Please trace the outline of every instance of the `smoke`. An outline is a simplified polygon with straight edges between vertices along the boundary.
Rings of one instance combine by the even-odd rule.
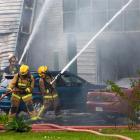
[[[70,0],[58,1],[54,0],[51,5],[40,24],[39,29],[33,39],[28,52],[27,63],[36,69],[40,65],[48,65],[50,69],[55,70],[62,70],[64,67],[91,38],[94,35],[100,30],[103,26],[122,6],[128,2],[127,0],[112,0],[86,0],[78,0],[77,2],[74,0],[68,1]],[[138,72],[136,72],[139,67],[139,62],[136,60],[139,59],[138,53],[139,51],[138,43],[139,44],[138,34],[140,22],[139,18],[138,18],[140,11],[138,8],[139,4],[139,1],[133,1],[131,5],[107,28],[101,36],[97,38],[83,54],[78,58],[78,62],[70,66],[69,71],[76,72],[89,81],[94,82],[98,81],[101,82],[105,80],[111,79],[116,80],[122,77],[133,76]],[[40,12],[40,7],[44,4],[37,2],[36,15],[36,20]],[[133,61],[131,60],[132,56],[135,56]],[[86,62],[84,57],[87,54]],[[135,55],[131,54],[135,52]]]
[[[27,63],[33,67],[36,68],[41,65],[48,65],[49,67],[49,69],[61,69],[66,62],[66,55],[67,55],[65,51],[66,47],[63,47],[65,42],[64,37],[63,30],[62,7],[62,3],[63,2],[54,0],[55,1],[51,1],[51,3],[48,9],[45,13],[43,18],[41,21],[40,26],[38,30],[36,35],[35,35],[31,44],[30,43],[30,48],[28,52],[28,58]],[[39,3],[39,1],[37,1],[36,11],[35,18],[37,19],[40,12],[41,12],[41,8],[44,3]],[[63,55],[59,54],[62,53],[63,53]],[[56,62],[58,62],[57,66],[56,63]],[[61,63],[61,65],[58,64]]]
[[[97,50],[97,59],[99,60],[97,65],[98,73],[98,80],[104,82],[102,81],[111,80],[117,80],[121,78],[126,77],[138,76],[138,71],[140,68],[140,63],[137,61],[140,59],[139,54],[140,49],[139,44],[140,44],[139,40],[140,20],[138,17],[140,12],[140,10],[138,10],[139,5],[139,1],[133,1],[132,3],[124,13],[116,19],[116,21],[110,25],[108,29],[103,35],[98,38],[96,42]],[[110,10],[110,15],[112,14]]]
[[[98,59],[100,59],[100,64],[98,64],[98,69],[101,75],[99,80],[101,81],[112,80],[116,80],[125,77],[137,76],[139,68],[140,68],[140,63],[137,61],[140,59],[139,54],[140,49],[139,46],[139,37],[140,33],[135,33],[135,32],[133,33],[115,33],[105,34],[99,38],[96,42],[98,47],[97,49],[98,53]]]

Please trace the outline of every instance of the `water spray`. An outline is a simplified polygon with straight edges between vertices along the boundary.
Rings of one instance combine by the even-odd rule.
[[[95,39],[109,26],[122,12],[131,4],[133,0],[129,0],[115,15],[99,30],[89,41],[80,51],[81,52],[77,53],[75,57],[64,67],[61,71],[54,79],[51,83],[51,84],[55,82],[58,77],[65,72],[76,59],[84,52]]]
[[[43,8],[42,6],[41,12],[37,20],[35,25],[34,26],[33,30],[28,40],[23,52],[21,57],[19,61],[19,63],[20,65],[26,53],[29,48],[32,41],[35,35],[39,29],[40,23],[41,25],[42,20],[45,15],[45,10],[46,12],[48,8],[49,10],[50,5],[50,1],[52,4],[52,0],[45,0],[45,3],[43,4]]]

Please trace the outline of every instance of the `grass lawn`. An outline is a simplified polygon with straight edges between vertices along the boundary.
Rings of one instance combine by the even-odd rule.
[[[114,138],[109,137],[105,137],[97,136],[93,134],[88,133],[68,132],[44,132],[38,133],[40,132],[36,133],[32,132],[27,133],[23,133],[7,132],[4,132],[0,133],[0,140],[119,140]]]
[[[134,139],[135,140],[140,140],[140,130],[135,130],[121,129],[104,129],[100,132],[110,134],[121,134],[125,136],[127,136]]]

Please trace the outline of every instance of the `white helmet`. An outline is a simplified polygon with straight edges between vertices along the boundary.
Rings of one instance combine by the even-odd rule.
[[[12,58],[15,58],[16,60],[16,56],[13,54],[9,54],[8,58],[9,62]]]

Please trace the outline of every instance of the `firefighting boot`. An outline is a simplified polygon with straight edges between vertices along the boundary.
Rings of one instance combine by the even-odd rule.
[[[31,118],[31,120],[35,120],[33,121],[43,119],[42,116],[42,115],[44,111],[44,105],[43,105],[40,110],[38,114],[37,115],[37,116]]]

